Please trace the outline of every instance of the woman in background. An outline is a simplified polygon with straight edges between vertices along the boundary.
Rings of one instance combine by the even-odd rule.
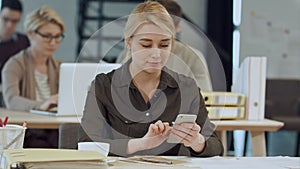
[[[175,29],[172,19],[164,7],[157,2],[148,1],[140,4],[134,9],[127,22],[124,33],[126,46],[130,52],[131,58],[120,68],[107,74],[99,74],[93,83],[87,97],[85,108],[81,123],[80,135],[79,142],[86,141],[105,142],[110,143],[110,155],[129,156],[138,154],[149,155],[185,155],[203,157],[219,155],[223,154],[223,148],[222,144],[214,132],[214,125],[209,121],[204,102],[197,86],[194,80],[183,75],[180,75],[166,68],[165,65],[172,51],[175,37]],[[196,114],[197,118],[195,123],[184,123],[170,127],[170,125],[176,118],[178,114]],[[166,141],[171,132],[180,141],[177,145]]]
[[[2,74],[2,87],[5,103],[7,108],[10,109],[25,111],[32,109],[48,110],[52,107],[57,105],[58,95],[57,97],[58,90],[59,70],[61,62],[56,59],[53,54],[64,37],[63,33],[65,32],[65,26],[63,21],[57,12],[48,7],[41,7],[26,16],[25,23],[25,27],[31,46],[24,50],[23,50],[8,60],[3,69]]]
[[[33,109],[47,110],[57,105],[58,80],[59,68],[61,62],[56,59],[53,54],[64,37],[65,25],[62,19],[56,11],[48,7],[41,7],[26,16],[25,23],[25,27],[31,46],[15,55],[6,63],[2,72],[2,80],[3,92],[5,103],[8,109],[21,110],[26,111]]]
[[[47,7],[42,7],[35,10],[26,16],[25,23],[25,27],[31,46],[12,57],[6,63],[2,72],[2,89],[5,103],[8,109],[27,111],[34,109],[47,110],[57,105],[58,97],[58,83],[60,66],[61,62],[56,59],[53,55],[58,46],[63,39],[65,30],[65,25],[58,13],[51,8]],[[57,148],[58,133],[57,130],[49,130],[27,129],[24,143],[24,147],[32,147],[37,148],[41,147],[46,148]]]

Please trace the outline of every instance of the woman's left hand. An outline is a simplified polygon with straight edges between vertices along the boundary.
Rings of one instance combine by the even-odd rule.
[[[199,153],[203,151],[205,144],[205,140],[204,136],[200,134],[201,127],[198,124],[194,123],[183,123],[181,124],[175,124],[172,129],[172,132],[177,139],[182,141],[181,142],[187,147],[191,147],[195,152],[199,152]]]

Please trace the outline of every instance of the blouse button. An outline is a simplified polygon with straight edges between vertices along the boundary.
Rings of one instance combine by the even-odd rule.
[[[127,124],[128,122],[126,119],[125,123]]]
[[[149,116],[151,114],[148,112],[147,111],[146,116]]]

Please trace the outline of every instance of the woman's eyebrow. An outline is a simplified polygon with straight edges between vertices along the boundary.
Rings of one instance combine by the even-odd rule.
[[[151,39],[143,38],[138,40],[141,41],[152,42],[152,40]]]
[[[167,38],[169,39],[164,39],[160,41],[170,41],[172,39]]]
[[[141,41],[152,42],[152,40],[151,39],[143,38],[138,40]],[[167,38],[169,39],[162,39],[161,41],[165,42],[166,41],[170,41],[172,39]]]

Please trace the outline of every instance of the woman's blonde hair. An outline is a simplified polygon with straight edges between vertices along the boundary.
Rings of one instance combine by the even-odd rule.
[[[24,24],[26,32],[35,31],[39,29],[42,26],[48,23],[53,23],[57,25],[61,28],[62,33],[65,32],[65,25],[62,19],[58,13],[56,11],[49,7],[45,6],[42,7],[37,9],[30,13],[26,15],[26,18]]]
[[[124,36],[125,40],[127,40],[133,36],[136,31],[141,25],[149,23],[153,24],[159,27],[163,30],[168,32],[171,34],[172,38],[175,38],[175,30],[174,23],[171,17],[167,11],[160,3],[153,1],[147,1],[145,2],[140,4],[134,9],[129,17],[125,27]]]
[[[127,44],[130,39],[141,25],[149,23],[153,24],[157,26],[163,30],[168,32],[171,34],[172,38],[172,50],[174,50],[174,45],[175,45],[174,41],[176,33],[174,23],[172,18],[164,7],[160,3],[153,1],[147,1],[145,2],[140,4],[134,9],[129,17],[125,27],[124,33],[125,45],[127,45]],[[124,59],[120,63],[124,63],[131,58],[131,54],[130,51],[125,48],[126,50]]]

